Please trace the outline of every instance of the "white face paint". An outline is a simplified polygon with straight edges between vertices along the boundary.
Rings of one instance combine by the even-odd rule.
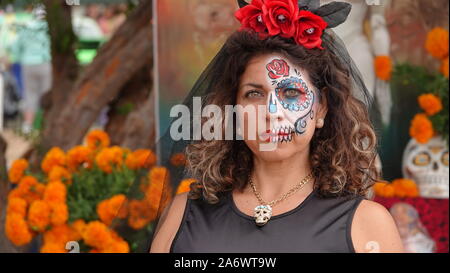
[[[271,90],[268,96],[268,113],[273,116],[280,116],[284,118],[280,119],[273,119],[274,121],[270,132],[266,132],[262,134],[263,138],[272,142],[291,142],[294,135],[301,135],[306,132],[308,125],[314,118],[314,111],[313,107],[315,102],[315,95],[311,87],[307,84],[305,75],[283,58],[270,58],[266,66],[267,74],[267,80],[271,86]]]
[[[404,177],[414,180],[417,184],[422,197],[433,198],[449,198],[449,157],[448,148],[444,140],[440,137],[435,137],[425,144],[418,143],[413,139],[411,139],[406,148],[403,157],[402,171]]]

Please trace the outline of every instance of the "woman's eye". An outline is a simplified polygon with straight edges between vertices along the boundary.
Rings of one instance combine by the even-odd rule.
[[[245,94],[246,99],[247,98],[261,97],[264,95],[261,92],[254,90],[250,91]]]
[[[284,91],[284,97],[289,99],[293,99],[297,98],[300,94],[300,91],[295,89],[287,89],[285,90]]]

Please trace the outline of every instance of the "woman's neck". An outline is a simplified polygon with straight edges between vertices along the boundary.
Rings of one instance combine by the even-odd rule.
[[[254,158],[254,171],[252,175],[252,180],[264,201],[269,202],[279,198],[297,185],[304,178],[311,172],[311,168],[308,153],[298,153],[291,157],[280,161],[267,161],[260,158]],[[297,192],[307,195],[313,190],[313,178],[307,183]],[[247,188],[251,190],[250,186]]]

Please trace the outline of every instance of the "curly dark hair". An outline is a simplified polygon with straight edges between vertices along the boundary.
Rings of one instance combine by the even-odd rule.
[[[368,196],[368,190],[379,177],[375,164],[377,140],[369,115],[367,106],[352,95],[352,84],[350,74],[337,56],[327,49],[327,43],[323,43],[325,50],[305,48],[296,44],[290,39],[274,36],[261,40],[256,32],[250,31],[237,31],[229,37],[224,46],[224,61],[212,70],[215,75],[215,83],[207,97],[207,103],[221,106],[236,105],[236,97],[241,76],[244,72],[249,61],[257,55],[275,53],[282,54],[294,64],[306,69],[313,84],[319,91],[319,102],[324,95],[327,102],[328,110],[323,128],[317,129],[310,143],[310,161],[316,181],[314,186],[323,197],[357,195]],[[219,201],[218,193],[236,189],[244,189],[248,183],[247,179],[253,168],[253,154],[243,140],[224,141],[220,140],[201,140],[186,146],[186,153],[189,173],[198,181],[191,185],[190,198],[204,197],[211,204]]]

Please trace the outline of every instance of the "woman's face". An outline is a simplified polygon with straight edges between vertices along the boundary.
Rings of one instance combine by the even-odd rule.
[[[321,127],[316,121],[320,118],[324,119],[326,114],[326,102],[322,101],[323,105],[319,103],[317,90],[311,83],[305,70],[292,64],[288,59],[278,54],[268,54],[255,57],[249,62],[241,78],[237,98],[237,104],[243,107],[250,106],[255,109],[256,115],[252,117],[242,111],[238,111],[238,117],[243,121],[244,127],[239,129],[247,145],[255,155],[269,161],[277,161],[289,158],[300,152],[309,152],[309,144],[314,134],[316,126]]]

